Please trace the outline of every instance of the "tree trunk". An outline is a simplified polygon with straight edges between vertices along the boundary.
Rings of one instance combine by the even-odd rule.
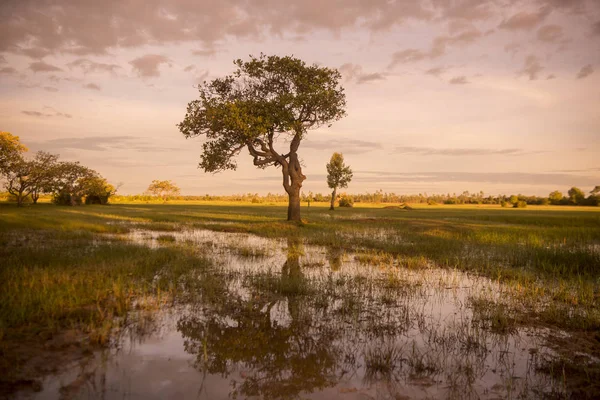
[[[24,203],[25,195],[24,197],[23,192],[18,192],[17,195],[17,205],[18,207],[22,207]]]
[[[301,186],[293,185],[288,193],[289,198],[288,211],[288,216],[287,221],[301,221],[301,216],[300,212],[301,208],[300,201],[300,190]]]
[[[37,202],[39,198],[39,193],[37,191],[33,191],[31,194],[33,203],[34,205],[38,203]]]
[[[332,191],[330,207],[329,211],[330,210],[334,210],[334,206],[336,198],[337,192],[337,188],[334,188],[333,193]]]

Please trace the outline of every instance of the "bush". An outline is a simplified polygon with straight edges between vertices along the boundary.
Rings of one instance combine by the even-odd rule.
[[[432,199],[428,199],[427,202],[428,205],[432,205],[433,206],[438,205],[438,203]]]
[[[99,204],[104,205],[108,204],[109,196],[97,195],[87,195],[85,199],[85,204]]]
[[[503,199],[500,203],[501,207],[508,208],[506,207],[511,207],[512,205],[512,204],[504,200]]]
[[[69,205],[67,206],[76,205],[81,205],[83,202],[81,197],[73,196],[69,193],[63,192],[58,192],[53,195],[53,197],[52,201],[54,204],[61,205]]]
[[[352,197],[346,196],[344,196],[340,198],[339,203],[339,207],[353,207],[354,201]]]
[[[513,207],[516,208],[525,208],[527,207],[527,203],[525,201],[521,200],[519,200],[519,201],[515,203]]]

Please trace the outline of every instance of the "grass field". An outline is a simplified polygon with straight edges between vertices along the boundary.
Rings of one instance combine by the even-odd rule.
[[[20,209],[10,204],[0,204],[0,350],[3,354],[0,370],[6,382],[18,381],[33,357],[32,352],[15,352],[16,344],[35,345],[66,331],[78,331],[89,339],[89,346],[106,343],[113,328],[135,305],[152,308],[175,300],[180,290],[177,280],[192,270],[210,269],[211,265],[199,250],[192,247],[170,245],[172,232],[195,228],[224,232],[248,233],[269,238],[295,238],[308,244],[357,253],[357,259],[373,263],[394,263],[398,268],[423,269],[434,266],[482,275],[506,284],[517,297],[511,304],[478,304],[492,314],[498,314],[497,323],[545,326],[577,333],[592,354],[600,355],[600,209],[584,207],[531,207],[524,209],[503,209],[498,206],[438,206],[416,205],[409,208],[357,203],[354,208],[339,208],[332,212],[325,203],[303,206],[303,224],[285,222],[286,205],[210,202],[162,204],[132,203],[103,206],[63,207],[41,204]],[[116,235],[133,229],[165,231],[161,239],[167,246],[153,249],[119,239]],[[511,314],[510,322],[503,321],[500,314]],[[585,371],[597,377],[598,371]],[[241,249],[254,256],[252,249]]]

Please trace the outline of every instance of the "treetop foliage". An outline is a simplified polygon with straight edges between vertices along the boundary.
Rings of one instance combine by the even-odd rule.
[[[303,61],[290,56],[281,57],[261,55],[257,57],[250,56],[249,62],[239,59],[233,62],[237,69],[233,74],[199,85],[199,99],[188,103],[186,116],[178,127],[186,138],[204,135],[208,139],[203,145],[200,167],[209,173],[229,169],[236,169],[235,157],[243,148],[247,148],[253,157],[255,166],[263,168],[269,165],[281,165],[297,150],[301,140],[309,129],[329,124],[345,116],[345,94],[339,83],[341,76],[337,70],[315,65],[308,65]],[[290,141],[289,152],[275,151],[274,144],[279,135],[286,135]]]
[[[24,152],[28,151],[27,147],[23,145],[20,141],[18,136],[15,136],[8,132],[0,131],[0,173],[5,172],[8,167],[15,162],[19,162],[21,157]]]
[[[154,196],[159,197],[166,201],[167,198],[177,196],[180,194],[180,188],[176,184],[169,180],[153,180],[147,189],[148,193]]]

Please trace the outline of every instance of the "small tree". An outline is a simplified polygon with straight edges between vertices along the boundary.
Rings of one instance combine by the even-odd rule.
[[[180,188],[175,184],[169,180],[162,181],[158,180],[153,180],[149,186],[147,192],[154,196],[161,198],[165,202],[171,197],[176,196],[180,194]]]
[[[526,201],[522,200],[518,200],[513,206],[513,208],[526,208],[527,206],[527,205]]]
[[[62,162],[57,165],[53,186],[54,191],[53,202],[60,205],[69,205],[73,206],[82,204],[85,195],[88,188],[87,184],[90,178],[99,177],[98,173],[82,165],[78,162]]]
[[[85,204],[99,204],[104,205],[108,204],[109,198],[115,194],[117,190],[114,186],[108,183],[106,179],[99,176],[95,176],[93,177],[87,178],[84,184],[86,188],[85,191]]]
[[[583,204],[585,197],[585,196],[582,190],[576,187],[572,187],[568,192],[569,199],[570,203],[579,205]]]
[[[185,119],[177,127],[186,138],[204,135],[207,140],[203,145],[200,166],[206,172],[216,172],[229,169],[235,170],[237,166],[234,159],[243,149],[247,149],[258,169],[270,166],[281,167],[284,188],[288,196],[288,220],[300,221],[300,192],[305,176],[302,172],[301,162],[297,152],[308,131],[323,125],[329,125],[345,115],[345,96],[339,83],[341,76],[337,70],[315,65],[308,66],[301,60],[292,57],[266,56],[262,54],[257,58],[251,56],[249,61],[238,60],[234,62],[238,69],[231,75],[199,85],[200,98],[188,104]],[[282,152],[276,148],[278,138],[286,139],[288,148]]]
[[[563,194],[559,191],[554,191],[549,194],[549,199],[551,204],[556,205],[560,204],[563,198]]]
[[[353,173],[349,166],[345,165],[343,155],[337,152],[332,155],[329,163],[326,165],[327,173],[327,181],[329,188],[333,189],[331,197],[330,210],[334,210],[334,204],[336,200],[338,188],[346,188],[353,177]]]
[[[5,186],[8,192],[15,197],[18,207],[22,206],[32,190],[32,185],[33,181],[30,179],[31,163],[21,157],[18,161],[13,160],[8,168],[5,169],[4,176],[6,181]]]
[[[31,162],[31,176],[32,184],[31,197],[34,204],[36,204],[41,194],[46,193],[50,193],[53,191],[59,171],[58,155],[51,154],[43,151],[39,151]]]

